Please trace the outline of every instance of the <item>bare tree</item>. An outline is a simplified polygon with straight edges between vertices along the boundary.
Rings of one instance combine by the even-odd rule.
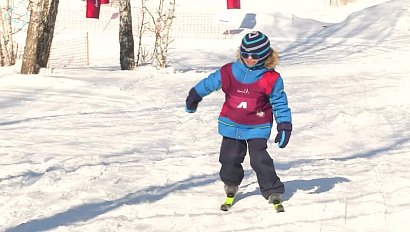
[[[167,64],[168,47],[172,41],[170,38],[170,31],[172,24],[173,20],[175,17],[175,0],[169,0],[168,9],[165,8],[165,0],[160,0],[157,11],[156,11],[155,15],[148,11],[150,13],[153,24],[153,28],[151,30],[155,33],[155,38],[153,54],[154,65],[161,68],[165,68]]]
[[[12,12],[13,10],[11,6],[12,0],[6,0],[4,3],[0,4],[0,36],[0,66],[7,66],[14,65],[16,61],[17,49],[16,44],[13,40],[13,31],[12,22],[13,14]]]
[[[24,74],[38,74],[41,67],[45,67],[48,61],[50,49],[54,33],[54,29],[57,13],[59,0],[32,0],[30,3],[30,22],[28,28],[25,49],[24,47],[24,52],[21,73]]]
[[[121,70],[130,70],[134,69],[135,65],[134,50],[134,43],[132,27],[132,22],[131,7],[130,0],[119,0],[120,23],[119,35],[120,51],[120,60]]]
[[[145,63],[147,55],[146,52],[142,46],[142,41],[143,35],[147,24],[145,17],[147,10],[146,5],[146,1],[148,0],[141,0],[141,9],[139,17],[138,34],[138,43],[136,61],[136,65],[137,67],[140,63],[140,59],[141,57],[143,63],[144,61]]]

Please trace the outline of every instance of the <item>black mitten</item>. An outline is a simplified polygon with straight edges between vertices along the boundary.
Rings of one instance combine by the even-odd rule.
[[[189,113],[193,113],[197,111],[196,110],[198,106],[198,103],[203,99],[199,95],[195,89],[196,88],[192,88],[189,92],[189,94],[187,98],[186,99],[186,104],[185,111]]]
[[[277,126],[277,130],[278,132],[275,139],[275,143],[278,143],[278,147],[280,148],[284,148],[288,144],[291,134],[292,128],[292,124],[287,122],[283,122],[285,123],[279,123]]]

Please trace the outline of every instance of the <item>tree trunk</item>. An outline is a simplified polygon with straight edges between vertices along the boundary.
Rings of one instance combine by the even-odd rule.
[[[54,34],[54,30],[58,11],[59,0],[51,0],[51,2],[47,1],[44,9],[42,18],[44,27],[43,32],[39,39],[37,50],[37,57],[38,61],[37,62],[40,67],[46,67],[48,62],[51,47]]]
[[[8,28],[7,27],[8,37],[8,42],[6,45],[7,50],[9,54],[9,65],[13,65],[15,64],[16,56],[14,49],[14,42],[12,38],[13,31],[12,26],[12,16],[10,15],[7,20],[8,20],[7,24]],[[11,2],[10,0],[9,2]]]
[[[54,33],[54,29],[56,18],[58,11],[58,6],[59,0],[34,0],[30,2],[30,22],[28,28],[25,48],[23,57],[21,73],[24,74],[38,74],[41,67],[46,67],[48,60],[52,41]]]
[[[130,0],[119,0],[120,22],[119,36],[120,50],[120,58],[121,70],[130,70],[134,69],[135,64],[134,49],[134,42],[132,28],[132,22],[131,7]]]
[[[0,41],[0,67],[4,66],[5,65],[4,62],[4,58],[3,53],[2,44]]]
[[[22,74],[38,74],[40,67],[38,64],[37,60],[38,42],[42,32],[41,24],[42,20],[41,19],[43,10],[42,8],[44,0],[34,0],[30,2],[30,21],[27,32],[26,44],[25,45],[21,71]]]

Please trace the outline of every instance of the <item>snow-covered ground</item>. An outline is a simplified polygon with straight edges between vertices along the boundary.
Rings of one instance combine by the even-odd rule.
[[[285,213],[277,214],[260,194],[255,176],[246,157],[244,162],[245,176],[234,206],[230,212],[220,212],[219,207],[224,199],[223,185],[218,176],[219,169],[218,156],[221,138],[217,133],[217,117],[224,98],[220,91],[203,99],[195,115],[184,113],[185,98],[190,88],[215,68],[233,60],[242,35],[224,39],[177,39],[173,45],[169,68],[160,71],[147,65],[132,71],[120,71],[116,37],[103,37],[97,58],[89,68],[42,70],[40,75],[27,76],[18,74],[19,66],[0,68],[0,231],[128,231],[332,231],[407,232],[410,227],[410,92],[410,2],[406,0],[376,1],[358,1],[347,6],[333,9],[334,15],[319,11],[315,12],[307,0],[303,3],[285,4],[277,0],[279,12],[273,9],[266,13],[261,3],[255,28],[270,35],[272,46],[279,50],[281,61],[277,69],[283,76],[293,117],[294,129],[289,146],[279,150],[272,141],[268,150],[273,158],[279,175],[286,186]],[[244,8],[249,1],[242,0]]]

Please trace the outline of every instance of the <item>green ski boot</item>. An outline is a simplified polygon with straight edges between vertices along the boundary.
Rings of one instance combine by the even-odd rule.
[[[268,199],[270,204],[273,204],[274,208],[275,209],[277,213],[283,212],[285,211],[283,206],[282,203],[282,194],[278,193],[274,193],[270,195]]]
[[[238,191],[238,186],[230,186],[226,185],[225,184],[224,189],[226,193],[226,197],[225,202],[221,205],[220,209],[223,211],[228,211],[233,204],[235,196]]]

